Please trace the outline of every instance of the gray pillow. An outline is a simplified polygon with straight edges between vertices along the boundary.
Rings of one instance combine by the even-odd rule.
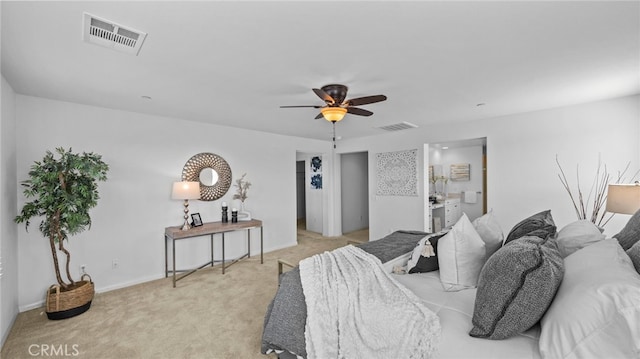
[[[640,274],[640,241],[638,241],[629,249],[625,252],[629,255],[635,268],[638,273]]]
[[[505,240],[505,244],[513,240],[526,236],[536,236],[545,239],[556,234],[556,230],[557,228],[551,214],[551,210],[547,210],[535,214],[521,221],[512,228]]]
[[[488,259],[480,274],[472,321],[473,327],[469,334],[473,337],[492,339],[504,339],[527,330],[537,323],[542,317],[551,303],[562,280],[564,272],[564,265],[563,260],[558,250],[556,241],[550,237],[544,239],[534,236],[525,236],[502,247]]]
[[[617,234],[612,237],[618,239],[618,241],[624,250],[626,251],[632,247],[636,242],[640,241],[640,209],[630,218],[628,222],[622,230]]]

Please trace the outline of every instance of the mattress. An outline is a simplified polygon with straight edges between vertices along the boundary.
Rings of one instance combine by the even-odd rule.
[[[438,271],[433,272],[409,274],[394,274],[393,278],[416,294],[433,311],[439,316],[442,330],[438,359],[459,359],[470,358],[479,359],[483,358],[492,359],[504,358],[509,359],[537,359],[541,357],[538,347],[541,326],[537,325],[525,332],[513,337],[502,340],[491,340],[472,337],[468,334],[472,327],[472,320],[476,289],[470,289],[454,292],[447,292],[443,290]],[[408,253],[384,264],[385,270],[392,272],[394,266],[403,266],[412,254]]]

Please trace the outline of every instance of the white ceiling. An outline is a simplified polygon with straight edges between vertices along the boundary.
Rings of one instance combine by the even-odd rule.
[[[331,140],[331,126],[327,121],[313,119],[319,111],[311,108],[281,109],[279,105],[320,105],[324,104],[310,89],[337,82],[349,86],[348,98],[379,94],[387,95],[388,101],[361,106],[375,113],[370,117],[349,115],[337,125],[338,136],[349,138],[385,133],[376,127],[406,121],[422,126],[435,123],[451,123],[543,109],[640,93],[640,2],[580,2],[522,2],[366,1],[344,2],[283,1],[111,2],[23,2],[1,1],[2,73],[17,93],[59,100],[303,137]],[[149,33],[138,56],[128,55],[81,41],[83,12]]]

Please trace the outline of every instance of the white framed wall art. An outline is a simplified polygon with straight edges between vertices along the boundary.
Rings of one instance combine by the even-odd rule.
[[[400,151],[380,153],[376,154],[376,169],[377,187],[376,194],[382,196],[417,196],[417,149]]]

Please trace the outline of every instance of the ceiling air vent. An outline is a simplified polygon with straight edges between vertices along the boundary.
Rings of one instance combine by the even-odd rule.
[[[418,127],[417,125],[407,122],[401,122],[399,123],[383,126],[376,127],[378,128],[387,131],[397,131],[409,129]]]
[[[83,32],[83,40],[86,42],[113,49],[117,51],[138,55],[138,54],[147,34],[118,24],[108,20],[102,19],[88,13],[84,13]]]

